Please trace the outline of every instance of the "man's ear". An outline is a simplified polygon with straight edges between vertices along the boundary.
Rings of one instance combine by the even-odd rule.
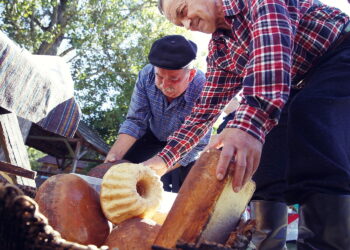
[[[195,76],[196,75],[196,71],[198,70],[194,69],[190,69],[189,82],[191,82]]]

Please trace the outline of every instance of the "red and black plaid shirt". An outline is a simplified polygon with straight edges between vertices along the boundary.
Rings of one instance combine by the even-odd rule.
[[[345,24],[349,21],[349,17],[335,8],[331,8],[324,5],[313,5],[311,1],[306,0],[296,1],[270,0],[223,0],[224,9],[226,20],[232,27],[231,31],[223,30],[217,30],[212,36],[209,46],[209,52],[207,60],[208,66],[206,75],[207,81],[203,90],[200,102],[193,109],[191,115],[187,117],[181,128],[168,138],[168,144],[159,155],[170,166],[191,149],[208,130],[220,114],[224,106],[242,89],[243,98],[233,120],[228,123],[227,127],[240,129],[247,132],[263,142],[267,133],[277,124],[281,111],[288,98],[291,84],[300,76],[304,75],[311,67],[314,61],[325,53],[339,36]]]

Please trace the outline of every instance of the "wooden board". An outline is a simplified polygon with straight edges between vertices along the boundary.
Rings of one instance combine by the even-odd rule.
[[[23,169],[31,171],[31,168],[28,155],[23,139],[19,125],[18,120],[16,115],[12,113],[6,114],[0,114],[0,144],[4,151],[5,157],[7,162],[13,165],[22,167]],[[19,176],[15,176],[15,181],[17,184],[24,185],[32,187],[35,187],[35,181],[32,179]]]

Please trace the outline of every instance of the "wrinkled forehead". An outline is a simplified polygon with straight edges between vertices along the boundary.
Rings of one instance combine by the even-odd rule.
[[[181,77],[185,74],[186,74],[188,70],[186,69],[179,69],[173,70],[160,68],[155,66],[155,71],[156,75],[164,77],[165,76],[174,78]]]

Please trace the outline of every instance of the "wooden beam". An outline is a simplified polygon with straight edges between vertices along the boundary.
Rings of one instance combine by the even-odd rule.
[[[69,138],[61,137],[45,136],[36,136],[30,135],[29,134],[28,139],[41,140],[58,141],[63,141],[76,142],[80,140],[81,139],[75,138]]]
[[[102,163],[105,161],[103,160],[95,159],[83,158],[79,158],[79,161],[93,162],[98,163]],[[72,159],[74,158],[67,157],[67,159]]]
[[[4,151],[5,157],[7,162],[11,164],[16,166],[20,166],[27,170],[31,170],[31,168],[28,155],[23,139],[19,125],[18,120],[16,115],[12,113],[6,114],[0,114],[0,143]],[[24,177],[20,176],[16,176],[16,180],[17,184],[29,186],[36,188],[35,181],[29,178]]]
[[[35,179],[36,175],[36,172],[31,170],[28,170],[23,168],[6,162],[0,161],[0,171],[15,175],[32,179]]]
[[[80,139],[72,138],[57,137],[43,136],[28,136],[28,139],[40,140],[55,141],[59,141],[63,142],[66,146],[72,158],[74,158],[74,151],[69,143],[70,142],[76,143],[80,141]]]

